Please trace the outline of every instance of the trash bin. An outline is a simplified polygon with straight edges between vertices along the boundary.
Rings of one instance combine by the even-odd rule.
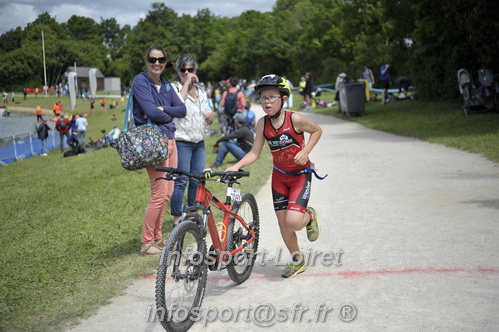
[[[365,83],[346,83],[340,85],[340,96],[339,94],[340,102],[340,109],[342,113],[348,116],[357,115],[364,115],[365,111]]]

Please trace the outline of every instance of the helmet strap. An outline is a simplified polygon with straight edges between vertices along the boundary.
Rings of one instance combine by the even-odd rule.
[[[270,119],[275,120],[280,116],[282,108],[277,112],[277,113],[272,116],[270,116]]]
[[[272,116],[270,116],[270,119],[275,120],[280,116],[282,110],[284,105],[283,98],[283,94],[284,93],[280,92],[281,98],[280,97],[281,101],[281,106],[278,112]]]

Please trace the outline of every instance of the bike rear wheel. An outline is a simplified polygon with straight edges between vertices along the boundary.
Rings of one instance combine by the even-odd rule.
[[[255,229],[255,237],[252,243],[248,245],[241,251],[232,257],[227,265],[228,275],[235,283],[240,284],[247,280],[251,274],[256,258],[259,239],[259,216],[257,204],[254,196],[248,193],[243,193],[240,202],[236,202],[233,206],[232,211],[243,218],[247,225]],[[249,233],[238,220],[230,217],[227,234],[227,250],[232,251],[239,247],[248,243]]]
[[[157,315],[163,327],[168,331],[187,331],[193,324],[198,316],[205,290],[207,274],[207,268],[205,260],[206,252],[206,244],[202,238],[197,224],[193,221],[183,220],[177,225],[169,236],[162,251],[158,268],[156,283],[156,299]]]

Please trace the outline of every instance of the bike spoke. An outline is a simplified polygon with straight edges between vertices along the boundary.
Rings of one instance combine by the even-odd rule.
[[[259,217],[256,202],[252,195],[246,193],[242,195],[242,200],[234,205],[233,209],[244,221],[249,226],[246,229],[241,222],[236,219],[232,220],[229,224],[227,238],[227,247],[229,251],[233,251],[242,247],[242,250],[235,254],[227,266],[227,268],[230,278],[237,283],[242,283],[250,276],[256,257],[258,245]],[[252,230],[255,235],[253,238],[251,234]]]
[[[156,284],[156,298],[158,314],[160,317],[161,323],[167,330],[171,329],[176,330],[178,329],[185,330],[194,323],[190,318],[194,308],[199,308],[201,304],[206,283],[206,278],[207,270],[203,260],[205,253],[205,247],[202,243],[197,224],[190,221],[186,221],[179,224],[170,235],[165,244],[163,255],[158,268],[158,276]]]

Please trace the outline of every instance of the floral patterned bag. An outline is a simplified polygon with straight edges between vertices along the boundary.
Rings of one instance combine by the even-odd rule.
[[[113,145],[117,150],[120,155],[122,166],[127,170],[137,170],[159,164],[165,161],[168,156],[168,137],[160,132],[156,125],[152,123],[150,119],[147,120],[147,124],[139,126],[133,127],[129,129],[129,124],[133,125],[133,89],[131,89],[126,109],[126,113],[124,123],[124,128],[117,141]]]

